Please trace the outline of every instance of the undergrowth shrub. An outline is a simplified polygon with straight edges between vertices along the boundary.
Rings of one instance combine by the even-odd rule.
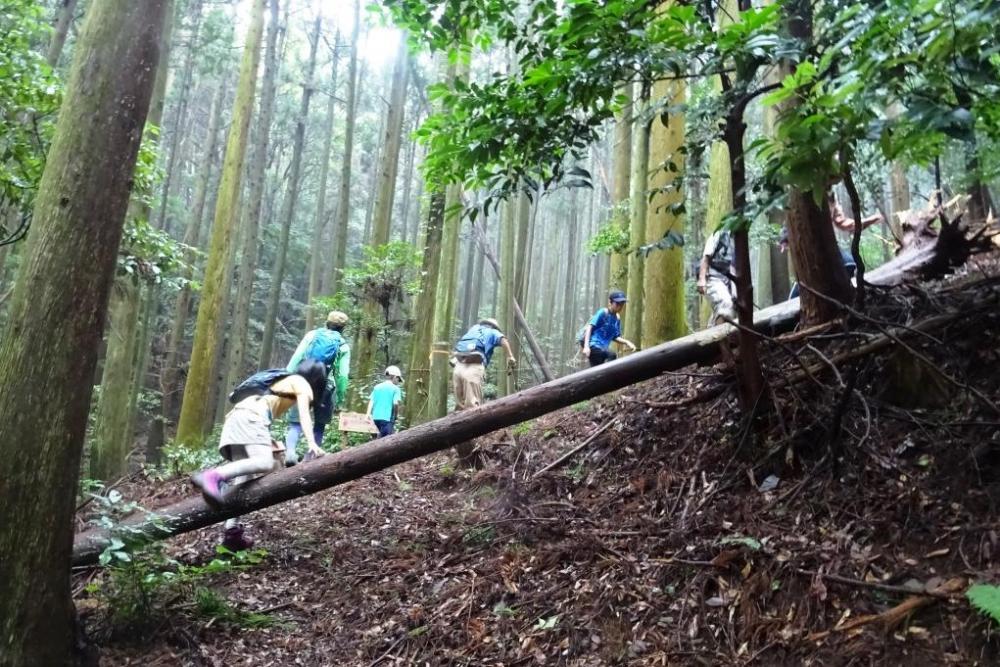
[[[165,555],[162,545],[156,544],[128,555],[124,559],[112,558],[102,577],[86,586],[85,591],[99,602],[104,611],[104,632],[111,638],[140,639],[153,631],[168,619],[184,614],[241,627],[262,627],[280,624],[281,620],[266,614],[239,610],[219,593],[206,586],[213,576],[250,569],[266,558],[266,551],[260,550],[233,552],[217,546],[217,557],[202,565],[183,564]]]

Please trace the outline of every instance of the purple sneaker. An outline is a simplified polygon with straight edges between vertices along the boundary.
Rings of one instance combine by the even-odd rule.
[[[200,489],[205,500],[212,505],[220,505],[223,501],[223,493],[221,487],[223,480],[219,473],[214,469],[210,469],[203,472],[194,474],[191,478],[192,484]]]
[[[223,539],[221,543],[224,548],[235,552],[249,549],[254,545],[254,540],[244,534],[244,525],[238,525],[225,529]]]

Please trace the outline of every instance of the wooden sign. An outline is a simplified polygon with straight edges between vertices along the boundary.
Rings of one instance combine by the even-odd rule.
[[[367,414],[352,412],[341,412],[339,415],[339,431],[376,434],[378,430],[373,421]]]

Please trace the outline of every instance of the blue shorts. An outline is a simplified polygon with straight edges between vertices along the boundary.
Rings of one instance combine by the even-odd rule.
[[[385,437],[394,433],[395,431],[394,426],[394,422],[389,420],[374,420],[374,423],[378,430],[377,438]]]

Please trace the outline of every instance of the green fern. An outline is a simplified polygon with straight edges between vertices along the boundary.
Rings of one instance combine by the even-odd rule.
[[[987,615],[1000,624],[1000,587],[994,585],[978,584],[970,587],[966,592],[966,596],[972,606]]]

